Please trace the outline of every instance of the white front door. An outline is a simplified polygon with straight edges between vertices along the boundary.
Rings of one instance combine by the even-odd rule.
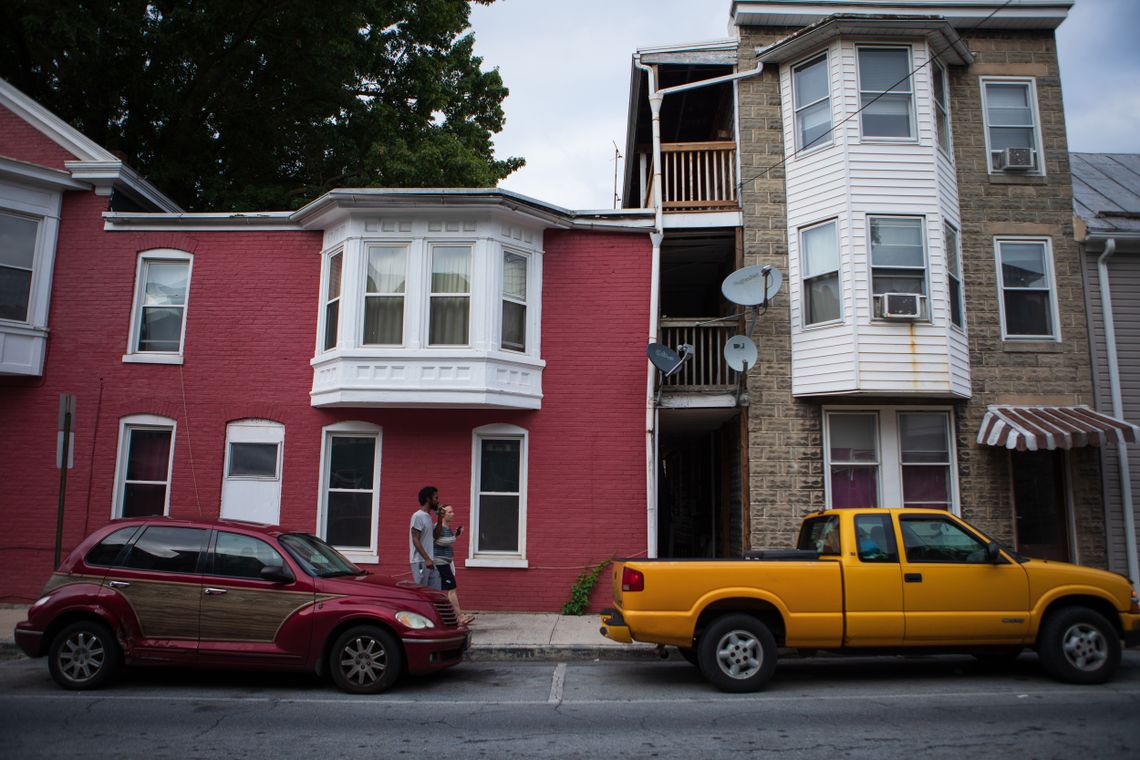
[[[228,423],[222,490],[221,517],[275,525],[280,523],[281,478],[284,432],[284,425],[267,420],[246,419]]]

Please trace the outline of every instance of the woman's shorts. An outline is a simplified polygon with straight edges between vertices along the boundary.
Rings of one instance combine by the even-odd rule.
[[[442,590],[446,591],[456,589],[457,585],[452,564],[438,564],[437,568],[439,572]]]

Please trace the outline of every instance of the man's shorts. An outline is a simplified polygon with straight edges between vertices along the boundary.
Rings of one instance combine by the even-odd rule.
[[[442,563],[437,565],[441,584],[441,590],[445,591],[455,589],[457,586],[453,567],[450,563],[444,564]]]
[[[411,562],[412,581],[418,585],[441,590],[440,574],[438,570],[439,565],[434,568],[427,568],[424,562]]]

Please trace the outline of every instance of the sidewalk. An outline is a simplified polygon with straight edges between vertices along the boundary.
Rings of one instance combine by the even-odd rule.
[[[616,659],[653,657],[656,647],[646,644],[620,644],[600,635],[600,617],[596,613],[579,616],[566,616],[550,613],[518,613],[480,612],[471,628],[472,641],[468,656],[474,660],[537,659]],[[27,606],[10,606],[0,606],[0,655],[9,656],[17,651],[13,638],[13,629],[17,622],[26,619]]]

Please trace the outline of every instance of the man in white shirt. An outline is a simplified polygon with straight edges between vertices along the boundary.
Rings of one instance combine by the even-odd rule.
[[[434,546],[433,534],[435,526],[431,516],[439,506],[438,489],[433,486],[424,486],[420,491],[418,496],[420,508],[413,513],[410,525],[410,562],[413,582],[419,585],[441,590],[441,581],[439,573],[435,566],[433,550]]]

